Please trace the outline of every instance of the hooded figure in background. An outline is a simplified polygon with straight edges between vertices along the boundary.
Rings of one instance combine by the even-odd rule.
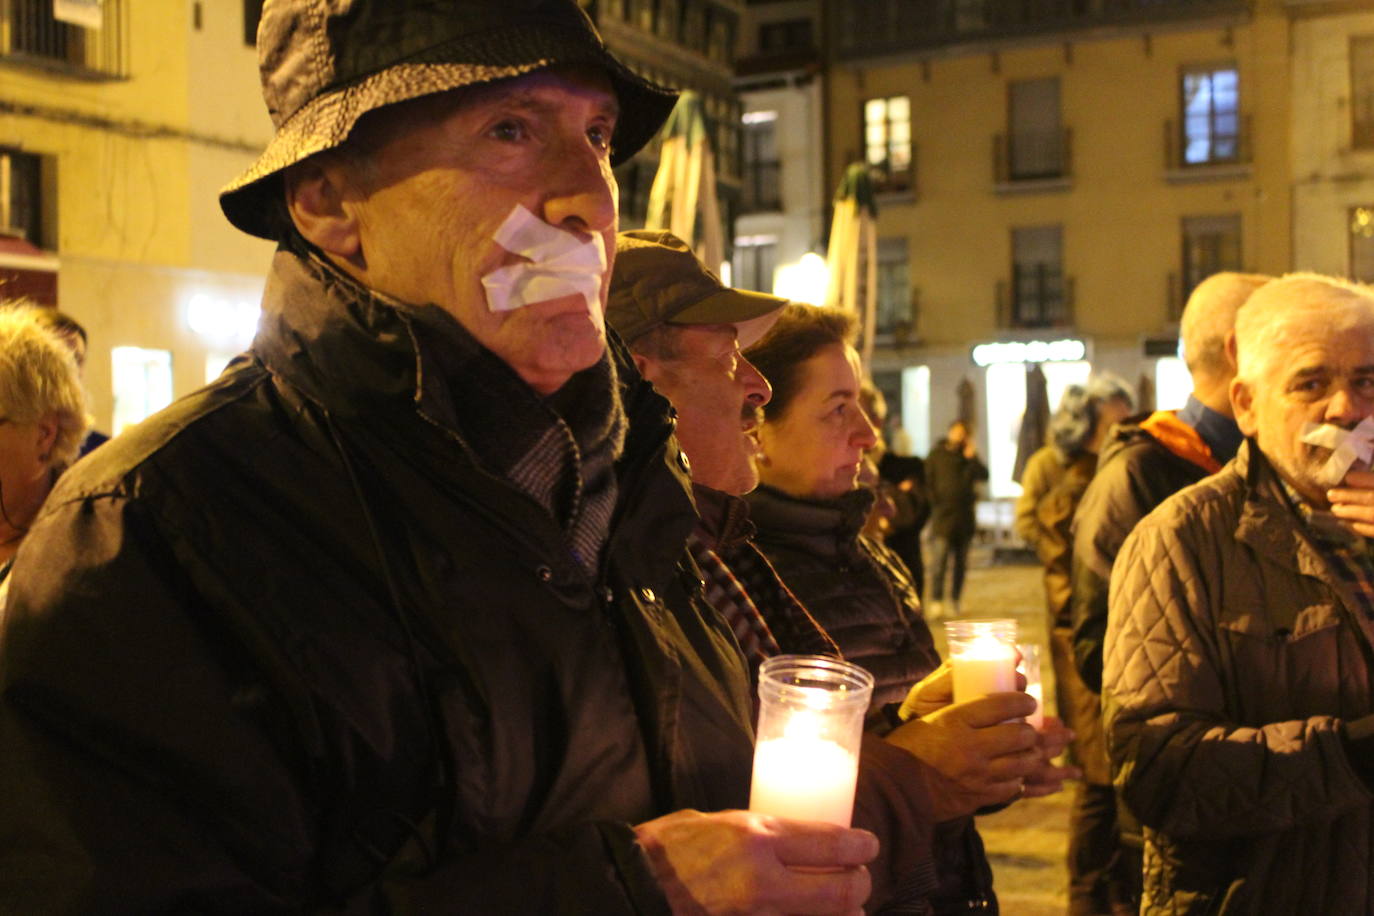
[[[1070,605],[1072,525],[1077,507],[1095,472],[1099,449],[1113,426],[1131,414],[1133,398],[1125,381],[1109,373],[1097,373],[1084,386],[1069,385],[1050,421],[1049,443],[1028,459],[1022,481],[1023,491],[1016,504],[1015,531],[1034,548],[1043,566],[1046,600],[1060,716],[1077,734],[1072,747],[1085,776],[1074,798],[1069,854],[1071,916],[1123,912],[1130,907],[1136,885],[1121,854],[1114,798],[1102,736],[1098,696],[1083,683],[1072,663]]]

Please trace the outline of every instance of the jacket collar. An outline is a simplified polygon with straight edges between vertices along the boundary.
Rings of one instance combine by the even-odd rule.
[[[695,533],[698,539],[711,550],[717,550],[734,548],[753,537],[756,530],[750,518],[749,506],[744,498],[713,489],[694,481],[692,489],[699,517]]]
[[[1289,501],[1281,480],[1252,438],[1246,438],[1230,467],[1245,481],[1246,498],[1236,530],[1236,539],[1278,565],[1329,582],[1334,581],[1330,565],[1315,544],[1296,511]]]
[[[767,485],[761,485],[746,497],[754,523],[769,535],[818,540],[828,551],[837,552],[855,541],[875,500],[875,495],[869,488],[858,488],[832,500],[815,500],[799,499]]]

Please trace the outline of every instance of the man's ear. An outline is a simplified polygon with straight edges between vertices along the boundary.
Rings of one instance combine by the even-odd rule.
[[[1254,393],[1250,385],[1239,378],[1234,378],[1231,383],[1229,391],[1232,407],[1237,424],[1243,434],[1247,436],[1255,435],[1257,425],[1254,410]]]
[[[1226,333],[1224,340],[1224,350],[1231,370],[1233,374],[1237,371],[1238,365],[1238,353],[1235,330],[1231,330]]]
[[[336,157],[317,155],[288,168],[283,179],[287,206],[296,228],[304,238],[326,253],[365,269],[357,217],[344,197],[349,182],[345,167]]]
[[[648,357],[640,353],[632,352],[631,355],[636,368],[641,376],[646,380],[652,382],[657,375],[656,368],[654,361]]]

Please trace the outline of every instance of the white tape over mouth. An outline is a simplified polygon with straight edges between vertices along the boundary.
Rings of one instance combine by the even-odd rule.
[[[1302,443],[1330,449],[1332,454],[1318,473],[1318,483],[1327,487],[1339,486],[1350,469],[1367,470],[1374,461],[1374,417],[1366,417],[1350,431],[1334,424],[1305,424],[1300,439]]]
[[[607,261],[601,234],[593,233],[590,240],[584,242],[571,233],[557,228],[537,217],[521,204],[516,205],[492,237],[503,249],[529,260],[499,268],[482,277],[490,312],[502,312],[573,295],[582,295],[597,326],[605,326],[600,294]]]

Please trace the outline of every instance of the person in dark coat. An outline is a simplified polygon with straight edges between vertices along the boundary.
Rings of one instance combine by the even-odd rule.
[[[931,508],[930,527],[934,550],[929,593],[932,619],[945,614],[944,598],[947,569],[949,573],[950,610],[955,617],[961,613],[961,597],[966,574],[968,553],[976,530],[975,511],[979,484],[988,479],[988,470],[977,455],[976,446],[966,424],[960,419],[949,426],[946,438],[931,450],[925,461],[926,480]]]
[[[106,444],[63,476],[18,552],[0,643],[0,912],[139,913],[854,913],[866,898],[876,840],[869,832],[746,813],[752,745],[749,675],[734,639],[708,604],[684,543],[696,520],[669,410],[602,323],[618,218],[612,166],[640,149],[668,115],[675,98],[615,61],[574,1],[283,0],[265,5],[259,35],[264,91],[278,133],[257,164],[222,192],[221,207],[239,229],[278,241],[252,350],[215,382]]]
[[[939,767],[939,747],[924,746],[906,703],[913,685],[941,670],[941,662],[908,570],[892,551],[861,533],[875,495],[857,484],[864,453],[875,443],[876,431],[860,405],[860,371],[852,344],[853,318],[838,310],[790,305],[767,336],[745,353],[773,387],[759,432],[761,485],[746,497],[757,532],[755,541],[784,582],[832,638],[846,659],[867,668],[875,677],[869,728],[890,730],[907,720],[907,730],[896,728],[913,754]],[[1007,721],[1030,712],[1024,694],[995,694],[974,703],[946,707],[934,715],[966,718],[972,729],[1003,750],[988,767],[993,772],[1034,772],[991,785],[979,803],[941,821],[934,840],[936,884],[927,897],[934,913],[960,913],[997,908],[991,873],[971,815],[984,804],[1005,802],[1022,792],[1056,791],[1060,780],[1073,771],[1050,767],[1043,755],[1048,742],[1060,747],[1066,736],[1056,719],[1043,737]],[[961,754],[959,741],[945,748]]]

